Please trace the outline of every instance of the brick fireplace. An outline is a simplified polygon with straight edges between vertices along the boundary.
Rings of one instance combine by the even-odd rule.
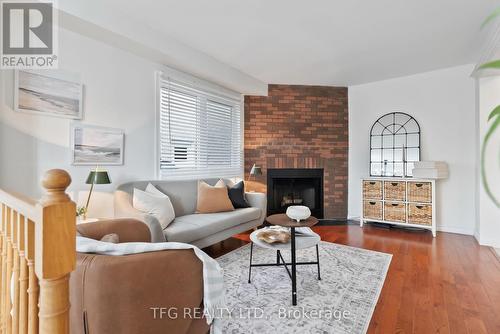
[[[305,168],[307,169],[295,168],[288,169],[286,168],[267,168],[267,200],[268,214],[285,213],[288,207],[294,205],[303,205],[309,207],[313,216],[320,219],[324,218],[323,181],[324,170],[321,168]]]
[[[245,96],[245,170],[246,176],[254,163],[262,167],[263,175],[247,185],[254,190],[267,192],[267,169],[323,169],[323,199],[324,219],[347,219],[348,147],[348,105],[347,88],[341,87],[278,85],[269,85],[269,96]]]

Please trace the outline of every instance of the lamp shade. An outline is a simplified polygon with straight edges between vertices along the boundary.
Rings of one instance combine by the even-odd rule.
[[[255,176],[262,175],[262,171],[261,167],[256,166],[256,165],[255,163],[252,167],[251,172],[250,170],[250,175]]]
[[[86,184],[109,184],[112,182],[111,181],[107,172],[107,171],[98,170],[96,171],[92,171],[90,172],[86,181]]]

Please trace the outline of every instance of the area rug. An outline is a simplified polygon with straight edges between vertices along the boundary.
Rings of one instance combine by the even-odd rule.
[[[353,334],[366,332],[385,279],[392,255],[388,254],[325,242],[321,242],[320,247],[321,281],[317,279],[317,265],[297,266],[297,287],[298,305],[293,308],[291,298],[291,281],[284,267],[252,267],[252,281],[248,284],[248,272],[250,244],[216,259],[224,270],[224,276],[228,309],[220,314],[220,318],[216,323],[216,332],[237,334],[238,333],[346,333]],[[253,263],[270,263],[276,261],[276,251],[254,247],[253,252]],[[315,247],[297,251],[297,261],[302,262],[315,261],[316,257]],[[287,263],[290,259],[290,252],[281,251]]]

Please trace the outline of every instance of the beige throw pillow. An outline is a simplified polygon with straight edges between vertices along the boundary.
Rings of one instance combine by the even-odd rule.
[[[219,180],[215,186],[211,186],[205,182],[200,180],[198,183],[198,191],[197,206],[196,213],[215,213],[220,212],[233,211],[234,208],[229,198],[227,188],[223,180]]]
[[[219,179],[219,180],[213,187],[221,188],[226,186],[225,182],[221,179]],[[204,182],[206,184],[205,182],[203,181],[200,182]],[[207,184],[209,187],[210,185]]]

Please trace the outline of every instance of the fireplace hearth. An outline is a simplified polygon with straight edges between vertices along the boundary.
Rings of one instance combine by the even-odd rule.
[[[320,219],[324,218],[323,199],[323,174],[324,172],[322,168],[312,169],[287,169],[267,169],[267,179],[268,215],[280,213],[285,213],[287,208],[292,205],[303,205],[310,208],[312,215]]]

